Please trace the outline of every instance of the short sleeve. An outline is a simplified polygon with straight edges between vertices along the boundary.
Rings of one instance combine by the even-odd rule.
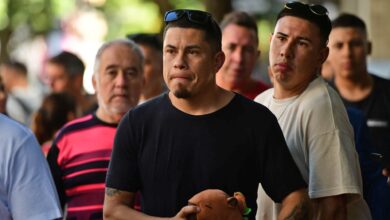
[[[115,137],[113,151],[112,153],[106,180],[106,186],[108,187],[130,192],[134,192],[138,191],[139,187],[139,177],[136,146],[134,138],[135,136],[133,133],[129,114],[131,111],[123,117],[117,129]]]
[[[13,219],[18,220],[27,219],[31,220],[54,219],[61,217],[61,211],[56,190],[50,172],[48,165],[38,143],[32,133],[28,133],[28,136],[23,138],[20,142],[19,146],[14,146],[16,149],[12,158],[10,161],[10,171],[14,175],[10,176],[9,189],[10,207]]]
[[[266,133],[263,134],[266,139],[264,154],[259,156],[263,158],[264,163],[262,164],[263,170],[261,177],[261,183],[265,191],[274,201],[280,203],[289,194],[294,191],[307,187],[307,185],[303,179],[300,172],[293,159],[286,144],[283,134],[275,117],[272,115],[270,122],[269,128]]]
[[[354,144],[353,139],[346,134],[344,134],[339,130],[335,130],[335,131],[324,134],[311,140],[309,144],[310,149],[309,162],[309,184],[309,194],[310,198],[316,198],[344,194],[361,194],[361,180],[359,177],[361,176],[358,161],[357,154],[354,148]]]

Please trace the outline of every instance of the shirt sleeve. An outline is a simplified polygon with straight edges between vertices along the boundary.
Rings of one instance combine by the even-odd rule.
[[[262,165],[263,171],[260,180],[265,192],[274,202],[281,203],[286,196],[295,191],[307,187],[306,183],[303,179],[301,174],[291,155],[280,127],[275,117],[273,115],[269,117],[271,119],[269,129],[263,134],[266,139],[265,148],[264,152],[259,156],[263,158],[264,164]]]
[[[10,206],[13,219],[18,220],[26,219],[35,220],[56,219],[61,217],[61,211],[55,187],[46,161],[38,143],[31,132],[27,137],[23,138],[19,146],[15,146],[17,149],[14,153],[13,159],[10,165],[10,171],[13,174],[9,184],[11,186],[9,190]]]
[[[60,203],[62,208],[64,208],[66,201],[66,195],[64,187],[64,185],[62,177],[62,172],[60,167],[58,163],[59,149],[56,144],[56,142],[53,142],[52,146],[50,148],[47,156],[47,160],[55,185],[59,197]]]
[[[305,122],[307,129],[306,137],[309,155],[308,157],[309,175],[309,198],[317,198],[345,194],[349,194],[349,200],[359,198],[362,191],[362,183],[358,156],[355,147],[353,131],[348,119],[346,112],[343,108],[342,103],[337,103],[333,102],[333,105],[320,103],[313,107],[311,114],[315,115]],[[331,107],[335,109],[341,108],[339,111],[333,111]]]
[[[137,158],[137,154],[135,140],[135,136],[131,127],[132,123],[130,120],[129,114],[126,114],[121,121],[117,129],[114,141],[114,145],[106,180],[106,186],[112,188],[125,191],[131,192],[135,192],[139,190],[139,176]]]

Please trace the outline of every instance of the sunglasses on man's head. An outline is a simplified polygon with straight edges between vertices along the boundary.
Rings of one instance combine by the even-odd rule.
[[[176,21],[180,19],[184,16],[187,16],[188,21],[198,24],[207,24],[209,21],[211,17],[211,14],[207,12],[196,10],[183,9],[180,9],[176,10],[171,10],[166,12],[164,17],[164,21],[167,25],[170,22]]]
[[[314,4],[308,4],[296,1],[294,1],[286,3],[284,7],[287,9],[301,9],[305,7],[308,7],[313,14],[320,16],[328,15],[328,10],[324,7],[320,5]]]

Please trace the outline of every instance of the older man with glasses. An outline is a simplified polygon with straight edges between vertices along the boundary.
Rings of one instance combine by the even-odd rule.
[[[358,158],[354,144],[353,131],[348,119],[347,113],[339,96],[319,75],[322,63],[326,60],[329,52],[327,45],[331,24],[326,9],[320,5],[306,4],[299,2],[290,2],[279,12],[274,32],[271,37],[269,60],[272,80],[275,88],[265,91],[254,100],[267,107],[274,113],[281,127],[292,155],[308,185],[309,196],[313,204],[315,219],[343,219],[366,220],[371,218],[367,205],[362,197],[362,183]],[[280,207],[269,199],[260,186],[258,203],[260,207],[256,219],[275,219]]]
[[[254,211],[246,217],[253,220],[256,212],[257,185],[261,182],[270,196],[277,202],[281,202],[283,207],[280,217],[284,219],[289,216],[295,219],[308,219],[308,200],[306,186],[289,152],[275,117],[263,106],[239,95],[216,86],[215,75],[223,64],[225,57],[221,49],[221,30],[209,13],[192,10],[174,10],[166,13],[163,49],[163,73],[166,84],[170,91],[128,112],[120,124],[116,134],[114,148],[107,177],[104,210],[105,219],[187,219],[202,211],[199,207],[188,205],[188,200],[194,195],[206,189],[220,189],[231,195],[239,190],[246,196],[247,204]],[[133,209],[135,194],[138,190],[142,193],[142,213]]]

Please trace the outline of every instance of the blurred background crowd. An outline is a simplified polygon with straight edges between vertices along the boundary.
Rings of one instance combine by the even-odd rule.
[[[211,12],[220,21],[225,14],[233,10],[239,10],[248,12],[256,18],[259,26],[259,47],[263,54],[260,58],[257,67],[264,71],[254,71],[254,77],[265,81],[269,81],[265,71],[268,61],[269,36],[272,29],[276,11],[287,1],[281,0],[221,0],[217,1],[209,0],[191,0],[187,1],[179,0],[70,0],[66,1],[58,0],[1,0],[0,5],[0,64],[10,60],[17,61],[25,65],[29,84],[39,97],[50,92],[45,64],[49,58],[65,50],[75,54],[85,63],[85,72],[83,78],[83,87],[86,93],[90,94],[94,93],[91,80],[93,60],[97,50],[103,41],[125,36],[134,33],[161,33],[163,27],[162,18],[165,11],[177,8],[189,8],[205,10]],[[375,42],[369,61],[369,69],[374,73],[386,78],[390,78],[390,51],[386,49],[387,36],[390,32],[390,26],[386,24],[386,9],[390,8],[390,2],[383,0],[372,1],[358,0],[312,0],[308,3],[321,3],[329,9],[331,20],[341,12],[349,12],[357,15],[365,20],[371,41]],[[35,102],[33,108],[40,105]]]
[[[144,88],[157,88],[149,91],[143,90],[140,99],[139,104],[166,90],[161,75],[162,45],[160,40],[164,26],[163,17],[165,12],[172,9],[185,8],[208,11],[220,22],[225,15],[232,11],[245,11],[257,20],[260,56],[257,60],[252,74],[254,79],[260,80],[266,84],[271,85],[267,69],[268,65],[269,39],[274,26],[276,13],[287,2],[283,0],[121,0],[0,0],[0,112],[5,114],[31,128],[46,155],[57,131],[67,122],[95,111],[98,105],[92,81],[94,70],[94,62],[97,51],[104,42],[114,39],[127,37],[139,44],[145,56],[144,78],[151,83]],[[368,72],[390,80],[390,52],[387,48],[388,35],[390,35],[390,26],[386,22],[390,1],[386,0],[367,1],[363,0],[309,0],[308,3],[324,5],[329,11],[329,16],[332,20],[344,11],[358,16],[366,22],[369,40],[373,43],[368,59]],[[155,75],[148,75],[148,68],[154,69]],[[148,57],[152,57],[156,59],[151,61]],[[140,37],[139,33],[147,34]]]

